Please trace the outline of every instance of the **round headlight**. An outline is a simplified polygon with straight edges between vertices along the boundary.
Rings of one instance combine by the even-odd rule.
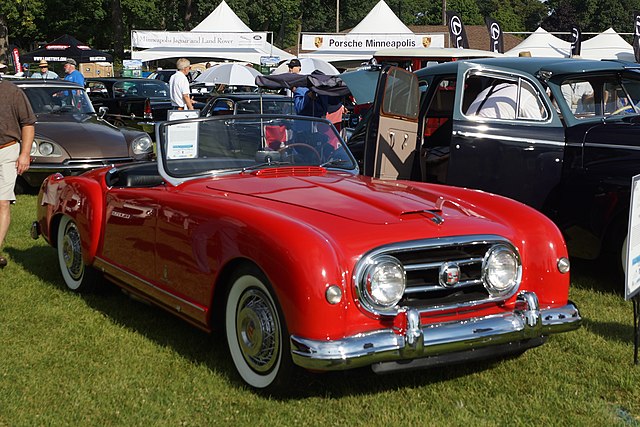
[[[367,268],[363,277],[364,283],[363,295],[369,304],[375,308],[384,309],[390,308],[397,304],[402,298],[406,284],[406,275],[403,266],[398,259],[391,256],[381,256],[373,261]]]
[[[30,155],[33,156],[37,154],[38,152],[38,145],[36,141],[35,140],[32,142],[32,146],[30,151]]]
[[[41,142],[38,149],[40,157],[41,156],[49,156],[53,154],[54,150],[54,148],[52,144],[48,142]]]
[[[486,254],[483,264],[483,280],[486,288],[492,296],[504,296],[512,292],[519,283],[521,273],[519,259],[516,253],[510,248],[504,245],[495,245]]]
[[[142,154],[150,152],[152,148],[152,143],[151,138],[147,135],[142,135],[134,140],[132,143],[132,150],[134,154]]]

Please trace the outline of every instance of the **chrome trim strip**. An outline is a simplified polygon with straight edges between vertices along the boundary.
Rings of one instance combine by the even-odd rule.
[[[428,325],[416,325],[416,311],[411,309],[399,314],[406,317],[407,328],[404,335],[398,334],[391,329],[386,329],[359,334],[332,341],[308,339],[294,335],[290,337],[292,359],[298,365],[307,369],[328,371],[348,369],[371,365],[378,362],[411,360],[457,352],[472,351],[476,349],[543,337],[553,333],[565,332],[579,328],[582,320],[577,307],[571,302],[562,307],[544,310],[539,310],[537,306],[529,307],[527,302],[538,303],[534,293],[526,292],[517,298],[523,306],[522,310],[453,322],[447,322]]]
[[[584,145],[585,147],[602,148],[612,148],[616,149],[633,150],[640,151],[640,147],[639,146],[627,145],[609,144],[595,143],[585,143]]]
[[[442,286],[438,285],[413,286],[405,288],[405,294],[414,294],[423,292],[427,292],[439,290],[454,289],[463,288],[483,284],[483,280],[476,280],[462,281],[455,285],[450,288],[446,288]]]
[[[138,282],[151,288],[181,303],[199,311],[204,313],[205,309],[193,303],[175,295],[137,276],[136,276],[96,255],[95,259],[101,263],[117,271],[126,276],[130,277]]]
[[[431,263],[409,264],[404,266],[406,272],[412,271],[431,269],[439,269],[442,262],[435,262]],[[453,259],[450,261],[455,262],[459,265],[467,265],[475,263],[482,263],[483,258],[466,258],[459,261]]]
[[[554,146],[561,147],[565,147],[565,142],[558,141],[537,139],[525,138],[514,137],[503,135],[493,135],[485,133],[457,131],[453,131],[452,134],[453,136],[457,136],[473,138],[479,138],[496,140],[500,140],[512,142],[516,142],[530,144],[541,144]]]

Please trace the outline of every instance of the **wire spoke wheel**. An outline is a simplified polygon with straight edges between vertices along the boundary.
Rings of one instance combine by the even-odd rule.
[[[255,267],[241,268],[231,280],[231,286],[227,294],[225,310],[225,330],[230,353],[235,366],[242,379],[251,387],[269,392],[279,392],[285,389],[291,380],[294,367],[290,354],[288,333],[283,316],[267,278]]]
[[[97,278],[97,273],[91,267],[85,266],[83,258],[82,239],[78,228],[74,220],[68,216],[64,216],[61,221],[58,228],[57,243],[58,257],[60,269],[65,283],[68,288],[74,291],[84,291],[92,288]]]

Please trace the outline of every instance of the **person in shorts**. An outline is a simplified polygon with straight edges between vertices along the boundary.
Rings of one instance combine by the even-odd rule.
[[[36,118],[29,102],[23,91],[11,82],[0,79],[0,135],[0,249],[1,251],[10,225],[10,204],[15,203],[14,189],[17,177],[28,170],[30,165],[30,151],[34,139]],[[6,256],[0,251],[0,268],[4,268],[8,262]],[[0,73],[6,71],[6,65],[0,63]]]

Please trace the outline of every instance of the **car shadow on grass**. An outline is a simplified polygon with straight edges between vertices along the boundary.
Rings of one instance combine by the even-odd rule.
[[[128,296],[115,285],[105,280],[95,292],[79,294],[87,306],[110,319],[113,324],[125,327],[138,333],[162,347],[170,348],[182,357],[197,365],[202,364],[224,377],[234,387],[251,390],[237,374],[229,353],[223,331],[215,331],[210,334],[195,327],[158,307]],[[439,383],[491,369],[509,357],[503,357],[438,367],[380,375],[375,374],[369,367],[326,373],[302,373],[288,392],[270,397],[284,401],[313,397],[334,397],[375,394],[403,388],[421,387]],[[51,287],[61,292],[72,293],[66,287],[59,271],[56,250],[47,246],[35,246],[26,250],[6,249],[13,261]]]
[[[595,260],[571,259],[571,286],[574,287],[618,295],[624,298],[624,277],[622,272],[611,267],[612,265],[616,265],[613,261],[607,260]]]

